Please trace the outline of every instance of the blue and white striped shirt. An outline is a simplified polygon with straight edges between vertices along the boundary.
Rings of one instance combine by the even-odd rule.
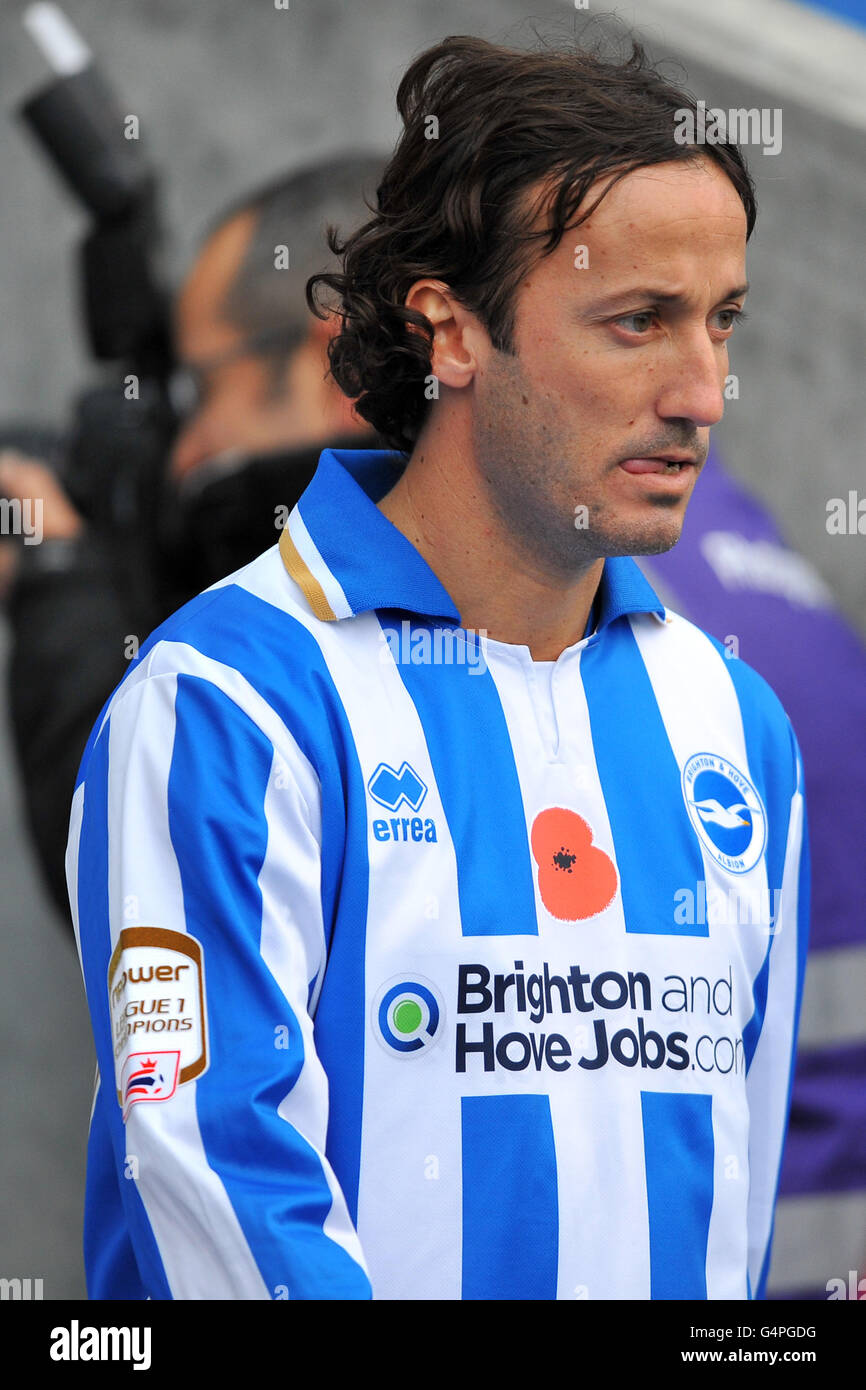
[[[89,1146],[85,1249],[92,1298],[743,1299],[763,1291],[788,1103],[807,934],[808,872],[800,755],[784,711],[763,680],[692,625],[664,608],[631,559],[606,560],[591,632],[552,662],[533,662],[529,650],[464,632],[452,600],[423,558],[375,505],[397,478],[397,455],[328,449],[275,547],[177,612],[152,635],[104,709],[86,749],[73,802],[66,870],[100,1067]]]

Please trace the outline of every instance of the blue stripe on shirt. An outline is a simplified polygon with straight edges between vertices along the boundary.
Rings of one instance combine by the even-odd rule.
[[[330,960],[316,1015],[316,1047],[332,1083],[332,1093],[340,1097],[340,1113],[330,1109],[326,1152],[341,1185],[353,1223],[357,1222],[364,1078],[365,963],[369,868],[366,825],[366,790],[348,719],[317,641],[300,621],[238,586],[227,585],[198,596],[160,626],[141,649],[144,658],[158,640],[187,642],[204,656],[235,668],[281,719],[317,773],[321,786],[322,832],[322,907],[328,947],[339,915],[343,937],[340,950]],[[347,835],[347,823],[357,833]]]
[[[627,932],[679,936],[708,936],[707,922],[676,923],[677,895],[688,889],[693,895],[704,878],[703,858],[682,794],[680,773],[649,677],[627,619],[618,620],[607,628],[604,641],[594,641],[582,652],[580,670],[588,705],[596,763],[610,824],[620,875],[622,902]]]
[[[145,1300],[150,1292],[143,1282],[136,1259],[122,1197],[121,1184],[134,1189],[134,1181],[120,1177],[110,1134],[119,1108],[113,1089],[113,1075],[100,1085],[90,1129],[87,1154],[86,1199],[87,1215],[84,1232],[84,1258],[89,1299],[94,1300]]]
[[[770,902],[775,903],[782,887],[793,797],[798,788],[803,793],[802,761],[797,741],[780,701],[765,680],[753,669],[737,660],[726,660],[725,665],[736,692],[743,717],[749,772],[767,811],[767,842],[765,857]],[[810,865],[807,814],[804,805],[802,841],[798,878],[798,919],[782,925],[783,930],[797,932],[795,1006],[786,1103],[787,1115],[793,1086],[797,1028],[802,1001],[808,944]],[[754,1012],[742,1032],[747,1076],[761,1036],[767,1006],[771,953],[777,935],[769,934],[765,956],[753,987]],[[754,1297],[764,1299],[769,1271],[773,1234],[772,1227]],[[789,740],[780,746],[779,726],[787,726]],[[720,642],[711,638],[718,651],[725,652]],[[774,1198],[774,1208],[780,1175],[777,1171]]]
[[[108,834],[108,788],[110,724],[90,747],[79,844],[78,877],[78,919],[88,927],[82,933],[82,963],[95,1038],[101,1085],[92,1121],[89,1156],[100,1156],[100,1164],[93,1172],[88,1168],[85,1207],[88,1292],[91,1299],[141,1298],[166,1299],[172,1298],[159,1250],[134,1179],[125,1177],[126,1131],[117,1099],[107,974],[112,949],[109,912]],[[107,1258],[98,1236],[111,1219],[105,1208],[107,1150],[110,1145],[114,1160],[116,1188],[107,1190],[115,1209],[119,1193],[134,1240],[141,1277],[137,1287],[128,1260],[122,1258],[120,1266]]]
[[[706,1260],[714,1191],[714,1143],[711,1096],[707,1094],[680,1094],[641,1091],[650,1249],[650,1297],[654,1300],[707,1299]]]
[[[749,775],[762,799],[767,815],[767,839],[765,858],[770,903],[776,904],[782,887],[792,798],[797,788],[798,753],[795,740],[780,702],[769,686],[753,669],[737,660],[725,660],[725,668],[734,686],[743,718]],[[742,1032],[747,1074],[763,1027],[769,984],[770,956],[776,934],[768,932],[766,952],[753,986],[754,1007],[752,1017]],[[807,918],[808,904],[800,903],[800,923],[790,923],[788,928],[799,931],[798,951],[801,958],[798,968],[797,1005],[798,1012],[802,992],[807,934],[802,925]],[[780,746],[779,733],[780,724],[789,728],[789,742]],[[725,650],[717,640],[710,638],[722,655]],[[803,851],[808,855],[806,838]]]
[[[511,739],[495,682],[489,671],[453,663],[411,663],[402,659],[396,665],[420,718],[455,853],[462,934],[468,936],[538,935],[534,885],[524,807]],[[411,634],[424,634],[432,649],[434,624],[412,620]]]
[[[320,1159],[309,1142],[277,1112],[300,1078],[305,1056],[298,1020],[261,958],[262,899],[258,881],[269,838],[264,803],[273,760],[272,744],[245,713],[208,681],[182,674],[177,677],[176,732],[168,786],[169,829],[181,877],[187,931],[202,943],[208,1008],[209,1068],[196,1082],[197,1115],[207,1160],[223,1183],[271,1297],[286,1287],[290,1298],[368,1298],[369,1286],[365,1273],[346,1251],[322,1232],[333,1201]],[[289,1045],[276,1047],[276,1029],[287,1026]]]
[[[462,1096],[462,1185],[463,1227],[462,1300],[556,1300],[557,1288],[559,1210],[556,1160],[549,1095],[518,1095]]]

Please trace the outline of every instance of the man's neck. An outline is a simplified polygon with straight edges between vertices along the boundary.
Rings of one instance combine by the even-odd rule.
[[[534,660],[552,660],[583,637],[602,573],[603,559],[591,560],[583,571],[564,580],[544,572],[542,565],[525,554],[507,531],[460,445],[428,434],[421,437],[397,485],[377,504],[383,513],[419,551],[453,599],[466,629],[486,632],[491,639],[528,647]]]

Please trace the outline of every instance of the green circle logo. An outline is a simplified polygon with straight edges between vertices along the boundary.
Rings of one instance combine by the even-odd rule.
[[[408,1034],[415,1033],[421,1025],[423,1016],[421,1008],[415,1000],[405,999],[398,1004],[392,1015],[393,1026],[402,1034]]]
[[[377,1036],[392,1056],[406,1057],[426,1052],[437,1042],[444,1032],[444,1003],[437,987],[429,981],[418,976],[411,977],[395,976],[380,987],[372,1003],[372,1020]]]

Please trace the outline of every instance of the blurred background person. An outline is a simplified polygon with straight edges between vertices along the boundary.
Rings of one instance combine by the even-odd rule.
[[[58,473],[45,463],[9,450],[0,455],[0,490],[8,498],[41,499],[43,541],[37,546],[6,540],[5,584],[12,639],[9,698],[14,740],[32,834],[50,893],[71,931],[64,866],[70,804],[77,770],[90,728],[141,640],[180,604],[276,542],[280,525],[313,475],[322,447],[377,447],[378,438],[328,376],[327,348],[337,321],[317,319],[306,307],[304,281],[329,261],[324,228],[334,224],[345,234],[365,217],[364,197],[373,197],[383,162],[375,155],[348,153],[291,173],[242,198],[216,220],[177,296],[174,317],[177,369],[188,404],[166,462],[169,476],[162,497],[161,543],[150,557],[150,572],[128,583],[124,540],[106,526],[88,522],[71,500]]]

